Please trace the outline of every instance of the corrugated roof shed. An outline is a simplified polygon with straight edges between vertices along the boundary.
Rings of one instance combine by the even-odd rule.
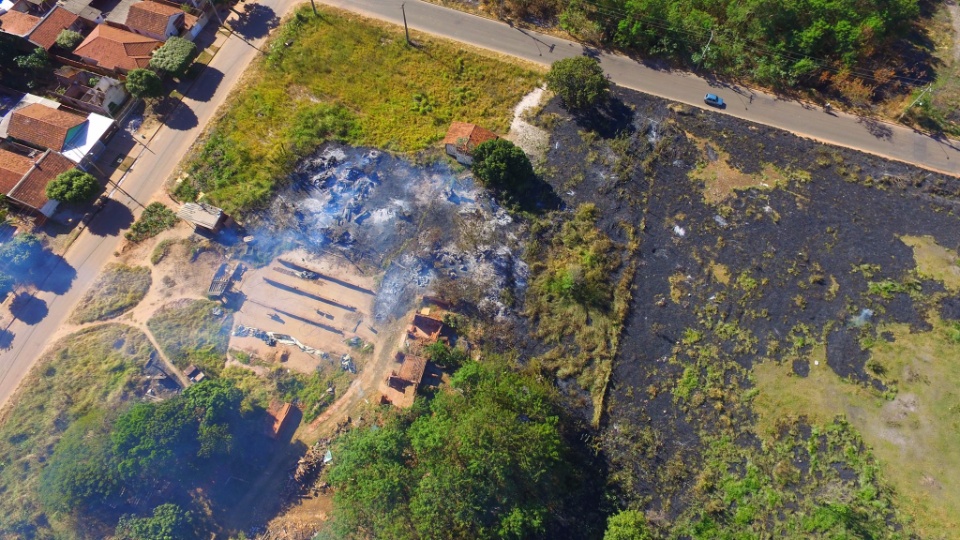
[[[186,203],[180,209],[177,214],[180,218],[190,222],[198,226],[212,230],[216,229],[224,215],[222,209],[209,205],[201,203]]]

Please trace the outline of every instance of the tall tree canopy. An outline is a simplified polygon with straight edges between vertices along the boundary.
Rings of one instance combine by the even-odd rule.
[[[335,461],[328,478],[336,489],[335,500],[337,533],[345,538],[362,537],[446,539],[461,538],[525,538],[544,533],[559,511],[572,469],[560,434],[558,412],[549,391],[538,382],[499,366],[470,362],[456,372],[451,381],[452,391],[439,393],[428,406],[420,404],[421,414],[410,423],[397,418],[376,429],[359,429],[348,433],[334,449]]]

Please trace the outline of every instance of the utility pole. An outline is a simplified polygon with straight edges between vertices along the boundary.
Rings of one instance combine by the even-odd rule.
[[[704,47],[701,53],[700,63],[701,65],[711,44],[714,37],[714,30],[711,30],[711,34],[707,44]]]
[[[318,16],[317,8],[316,7],[315,0],[310,0],[312,6],[313,12],[315,16]]]
[[[923,98],[924,94],[931,92],[932,94],[932,85],[928,85],[927,87],[923,89],[918,97],[898,116],[897,121],[899,122],[903,115],[908,111]]]
[[[405,3],[401,3],[401,8],[403,16],[404,25],[406,38],[408,45],[413,45],[410,39],[405,12]]]

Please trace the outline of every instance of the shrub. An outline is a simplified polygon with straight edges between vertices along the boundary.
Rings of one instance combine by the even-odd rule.
[[[178,37],[171,37],[159,48],[154,52],[149,64],[151,68],[175,75],[180,75],[184,73],[192,60],[196,52],[196,46],[188,40]]]
[[[153,71],[146,69],[135,69],[129,73],[125,84],[127,89],[134,97],[141,98],[150,98],[162,96],[163,92],[162,83],[160,77]]]
[[[95,198],[100,190],[99,182],[92,175],[78,169],[72,169],[58,175],[55,179],[48,184],[45,191],[48,198],[67,203],[81,203],[88,202]]]
[[[175,226],[178,219],[175,213],[163,204],[158,202],[154,202],[147,206],[139,218],[130,228],[130,230],[125,233],[125,237],[132,242],[139,242],[155,236],[161,232]]]
[[[82,34],[68,29],[63,29],[58,35],[55,42],[58,47],[69,50],[72,50],[84,39]]]
[[[533,167],[525,153],[511,142],[504,139],[496,139],[479,144],[474,150],[472,170],[479,180],[488,188],[515,194],[522,193],[535,178]]]
[[[583,56],[559,60],[554,63],[546,77],[548,88],[561,97],[566,105],[572,109],[584,109],[594,105],[605,98],[609,89],[609,83],[598,61],[592,58]]]

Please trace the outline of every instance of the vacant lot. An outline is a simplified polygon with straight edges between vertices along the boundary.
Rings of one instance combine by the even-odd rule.
[[[263,205],[299,159],[313,152],[324,140],[335,139],[401,152],[417,152],[440,140],[453,120],[475,122],[502,133],[508,128],[513,106],[533,88],[539,76],[531,70],[465,50],[447,42],[417,37],[417,47],[407,46],[401,29],[372,23],[355,16],[323,8],[319,19],[304,7],[280,31],[267,56],[254,66],[230,110],[218,121],[187,167],[192,176],[175,189],[180,198],[194,198],[200,191],[230,214]]]
[[[140,385],[142,370],[154,351],[146,337],[137,329],[117,324],[110,324],[78,332],[57,343],[36,365],[0,416],[0,538],[38,538],[69,537],[76,533],[69,523],[45,515],[38,502],[37,483],[41,469],[62,434],[72,422],[99,409],[115,409],[134,399],[142,390]]]
[[[614,101],[587,120],[571,118],[554,100],[534,120],[552,131],[544,175],[570,209],[588,201],[598,205],[598,225],[624,259],[637,263],[631,306],[620,339],[601,427],[612,484],[623,504],[650,512],[669,536],[700,538],[742,537],[894,537],[915,531],[924,537],[943,538],[956,527],[955,468],[946,390],[960,383],[951,367],[934,359],[956,357],[954,323],[940,320],[956,311],[957,247],[960,182],[852,152],[818,145],[772,129],[618,90]],[[560,381],[563,389],[575,388],[573,377]]]
[[[150,287],[152,282],[150,269],[146,267],[109,264],[104,270],[82,299],[71,317],[71,322],[79,324],[113,318],[133,308],[143,299]]]
[[[149,329],[169,359],[178,367],[182,369],[193,363],[208,375],[216,375],[220,373],[225,360],[232,321],[232,315],[218,303],[213,301],[184,299],[172,302],[158,309],[147,323]]]

